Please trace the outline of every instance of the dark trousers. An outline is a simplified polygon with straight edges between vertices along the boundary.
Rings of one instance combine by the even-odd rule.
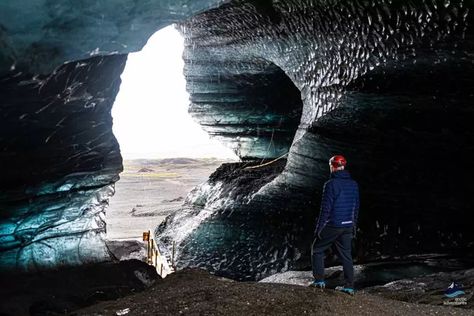
[[[353,227],[343,228],[326,226],[320,233],[321,238],[316,237],[312,245],[312,266],[314,279],[324,280],[324,253],[330,246],[334,244],[336,248],[338,256],[342,264],[344,273],[345,285],[347,287],[353,288],[354,282],[354,277],[352,256],[351,251],[352,249]]]

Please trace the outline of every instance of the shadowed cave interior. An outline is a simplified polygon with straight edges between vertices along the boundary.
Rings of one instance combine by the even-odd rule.
[[[178,267],[203,267],[216,274],[240,280],[258,280],[279,271],[309,268],[309,248],[318,211],[322,185],[329,175],[327,159],[342,152],[350,162],[348,168],[360,184],[362,204],[355,257],[359,263],[400,258],[414,254],[442,253],[457,256],[472,256],[474,244],[472,225],[473,132],[474,40],[472,1],[339,1],[180,1],[125,1],[120,14],[110,1],[100,1],[92,8],[79,8],[73,3],[38,8],[30,3],[19,11],[11,0],[1,5],[0,58],[1,85],[0,164],[5,167],[0,180],[0,264],[5,271],[35,271],[112,260],[105,243],[105,212],[122,168],[119,145],[112,132],[111,108],[120,85],[120,76],[129,52],[139,50],[154,31],[174,22],[185,38],[184,71],[190,96],[189,112],[210,135],[234,149],[243,162],[222,166],[202,185],[190,192],[182,209],[168,218],[154,233],[165,253],[173,242],[178,243]],[[281,159],[260,169],[244,169],[277,158]],[[7,16],[22,17],[21,23]]]

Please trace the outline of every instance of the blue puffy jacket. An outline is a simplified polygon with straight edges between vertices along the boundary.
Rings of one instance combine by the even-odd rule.
[[[357,182],[352,179],[349,172],[345,170],[339,170],[341,171],[336,171],[331,174],[331,179],[327,181],[324,185],[322,197],[321,208],[320,214],[316,226],[315,232],[318,236],[326,225],[336,227],[355,227],[357,222],[360,202],[359,201],[359,190]]]

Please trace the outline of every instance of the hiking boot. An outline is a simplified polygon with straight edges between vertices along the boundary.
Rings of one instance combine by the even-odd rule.
[[[308,286],[317,288],[321,289],[325,289],[325,287],[326,285],[324,280],[315,280]]]
[[[334,289],[337,291],[339,291],[350,295],[354,295],[355,294],[355,290],[353,288],[342,286],[338,286]]]

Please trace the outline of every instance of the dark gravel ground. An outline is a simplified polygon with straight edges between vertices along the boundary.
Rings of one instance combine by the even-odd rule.
[[[236,282],[226,279],[213,276],[202,270],[184,270],[171,275],[165,279],[156,283],[145,291],[112,301],[103,302],[75,312],[73,315],[234,315],[385,315],[473,315],[473,311],[453,307],[437,306],[404,302],[383,298],[379,296],[360,292],[353,297],[348,295],[329,290],[322,291],[313,288],[281,284],[270,284],[250,282]]]
[[[0,271],[0,315],[18,316],[25,315],[65,315],[75,310],[106,300],[112,300],[142,291],[156,282],[160,282],[161,278],[157,274],[155,268],[143,262],[136,260],[101,263],[76,267],[72,267],[27,274],[14,274]]]

